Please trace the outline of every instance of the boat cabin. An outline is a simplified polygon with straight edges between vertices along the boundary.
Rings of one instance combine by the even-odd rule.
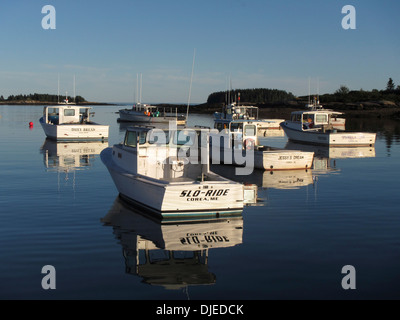
[[[296,111],[291,113],[290,123],[294,126],[300,128],[304,131],[312,130],[313,131],[319,131],[334,130],[332,122],[339,117],[343,113],[334,111],[326,110],[315,110],[311,111]]]
[[[64,124],[77,124],[90,123],[90,115],[94,115],[90,111],[91,107],[85,107],[73,105],[64,105],[56,106],[48,106],[44,107],[43,114],[44,123],[57,125]]]
[[[145,175],[152,178],[159,179],[186,178],[195,179],[204,174],[209,172],[208,139],[209,130],[193,128],[188,128],[172,130],[156,128],[148,126],[136,126],[127,128],[124,140],[118,147],[127,152],[117,154],[117,159],[120,166],[128,169],[132,172]]]
[[[255,147],[259,145],[258,134],[257,136],[259,122],[261,122],[257,120],[235,120],[226,124],[220,129],[218,129],[219,133],[212,133],[211,136],[214,141],[218,136],[227,140],[223,141],[220,141],[219,147],[224,147],[229,146],[229,148],[242,149],[250,149]],[[218,144],[214,142],[214,146],[218,146]]]
[[[258,119],[258,107],[252,106],[239,106],[235,104],[237,103],[232,103],[232,104],[224,106],[222,110],[222,112],[215,112],[214,115],[214,119],[217,120],[221,120],[223,119],[229,121],[241,119]]]

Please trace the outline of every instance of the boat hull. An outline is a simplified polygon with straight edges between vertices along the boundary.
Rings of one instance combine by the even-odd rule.
[[[226,152],[223,148],[218,151],[211,150],[211,159],[213,164],[225,163],[226,164],[232,164],[238,166],[243,166],[252,167],[256,169],[273,171],[278,170],[297,170],[308,169],[312,167],[314,152],[309,152],[294,150],[277,149],[266,147],[261,147],[257,150],[251,151],[230,149]],[[244,158],[248,162],[244,163]],[[251,156],[250,152],[254,152]]]
[[[145,210],[167,218],[175,217],[208,216],[219,216],[237,214],[243,210],[243,185],[228,180],[214,181],[201,181],[185,180],[173,182],[165,181],[138,174],[134,174],[127,171],[118,166],[112,159],[112,148],[106,148],[101,153],[101,159],[109,171],[112,178],[121,197],[126,201]]]
[[[58,125],[44,122],[43,117],[39,121],[47,137],[54,140],[61,141],[103,141],[108,140],[109,130],[109,126],[105,125],[95,124],[60,124]]]
[[[333,146],[341,146],[345,147],[356,146],[374,146],[376,138],[376,133],[350,132],[343,132],[331,131],[327,132],[311,131],[304,131],[293,129],[289,127],[283,122],[281,125],[283,129],[289,140],[305,143],[311,144]]]

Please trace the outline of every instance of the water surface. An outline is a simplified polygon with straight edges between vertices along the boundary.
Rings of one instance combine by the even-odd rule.
[[[400,123],[388,120],[348,120],[348,127],[377,132],[377,145],[363,157],[345,158],[333,153],[317,158],[314,171],[283,174],[256,172],[241,182],[258,184],[258,205],[245,207],[241,216],[227,221],[201,222],[191,225],[177,224],[162,226],[119,202],[116,188],[100,158],[98,145],[87,145],[90,154],[76,158],[79,148],[48,142],[38,121],[42,113],[41,106],[0,106],[0,244],[0,299],[131,299],[135,300],[204,299],[400,299],[400,213],[398,209],[400,171],[398,167],[400,156]],[[117,122],[117,106],[97,106],[94,121],[110,125],[110,139],[103,147],[122,141],[125,126]],[[344,265],[353,265],[356,271],[356,290],[344,290],[340,284],[344,275],[341,271]],[[46,264],[56,268],[56,290],[44,290],[40,284],[44,275],[41,271]],[[190,115],[189,124],[212,125],[211,115]],[[284,135],[264,139],[263,143],[283,147],[288,145]],[[231,168],[218,167],[221,172],[233,177]],[[32,129],[27,125],[31,120],[34,124]],[[74,169],[75,161],[81,165]],[[182,238],[186,247],[182,250]]]

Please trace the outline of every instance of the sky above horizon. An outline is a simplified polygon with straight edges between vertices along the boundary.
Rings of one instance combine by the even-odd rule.
[[[152,1],[118,0],[113,1],[41,0],[3,0],[0,5],[0,36],[0,94],[6,98],[10,95],[36,93],[58,94],[58,78],[60,94],[73,95],[75,75],[75,92],[90,101],[103,102],[134,102],[138,100],[137,85],[138,74],[142,75],[142,103],[187,103],[190,99],[190,103],[204,103],[210,93],[227,89],[266,88],[285,90],[297,96],[308,95],[310,82],[311,94],[333,93],[343,84],[351,90],[385,89],[388,79],[392,78],[396,86],[400,84],[400,52],[399,23],[400,2],[390,0],[376,1],[337,1],[252,0]],[[56,11],[56,29],[43,29],[41,20],[48,15],[41,10],[46,5],[52,5]],[[348,15],[341,10],[347,4],[355,7],[356,29],[343,29],[342,20]],[[193,79],[191,83],[193,59],[194,59]]]

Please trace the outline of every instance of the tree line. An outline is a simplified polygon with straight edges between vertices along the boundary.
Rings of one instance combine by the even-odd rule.
[[[12,95],[8,96],[6,100],[3,96],[2,94],[0,97],[0,101],[9,102],[17,102],[21,101],[30,102],[49,102],[56,103],[60,101],[61,103],[65,98],[65,96],[61,96],[52,94],[45,94],[33,93],[35,94],[31,94],[25,95],[27,94]],[[79,103],[86,102],[86,101],[83,97],[78,95],[74,98],[70,96],[67,96],[68,101],[71,102]]]
[[[289,92],[289,93],[283,90],[262,88],[256,88],[254,89],[238,89],[227,91],[223,91],[211,93],[208,97],[207,102],[208,105],[225,103],[226,104],[237,101],[248,102],[255,104],[273,103],[280,102],[284,102],[292,100],[295,98],[293,94]]]
[[[319,96],[321,103],[338,102],[348,103],[352,103],[366,101],[375,101],[386,100],[396,102],[400,102],[400,86],[396,87],[394,81],[390,77],[386,85],[386,88],[381,90],[375,89],[368,91],[362,89],[358,90],[350,90],[346,85],[342,85],[332,94],[324,94]]]

